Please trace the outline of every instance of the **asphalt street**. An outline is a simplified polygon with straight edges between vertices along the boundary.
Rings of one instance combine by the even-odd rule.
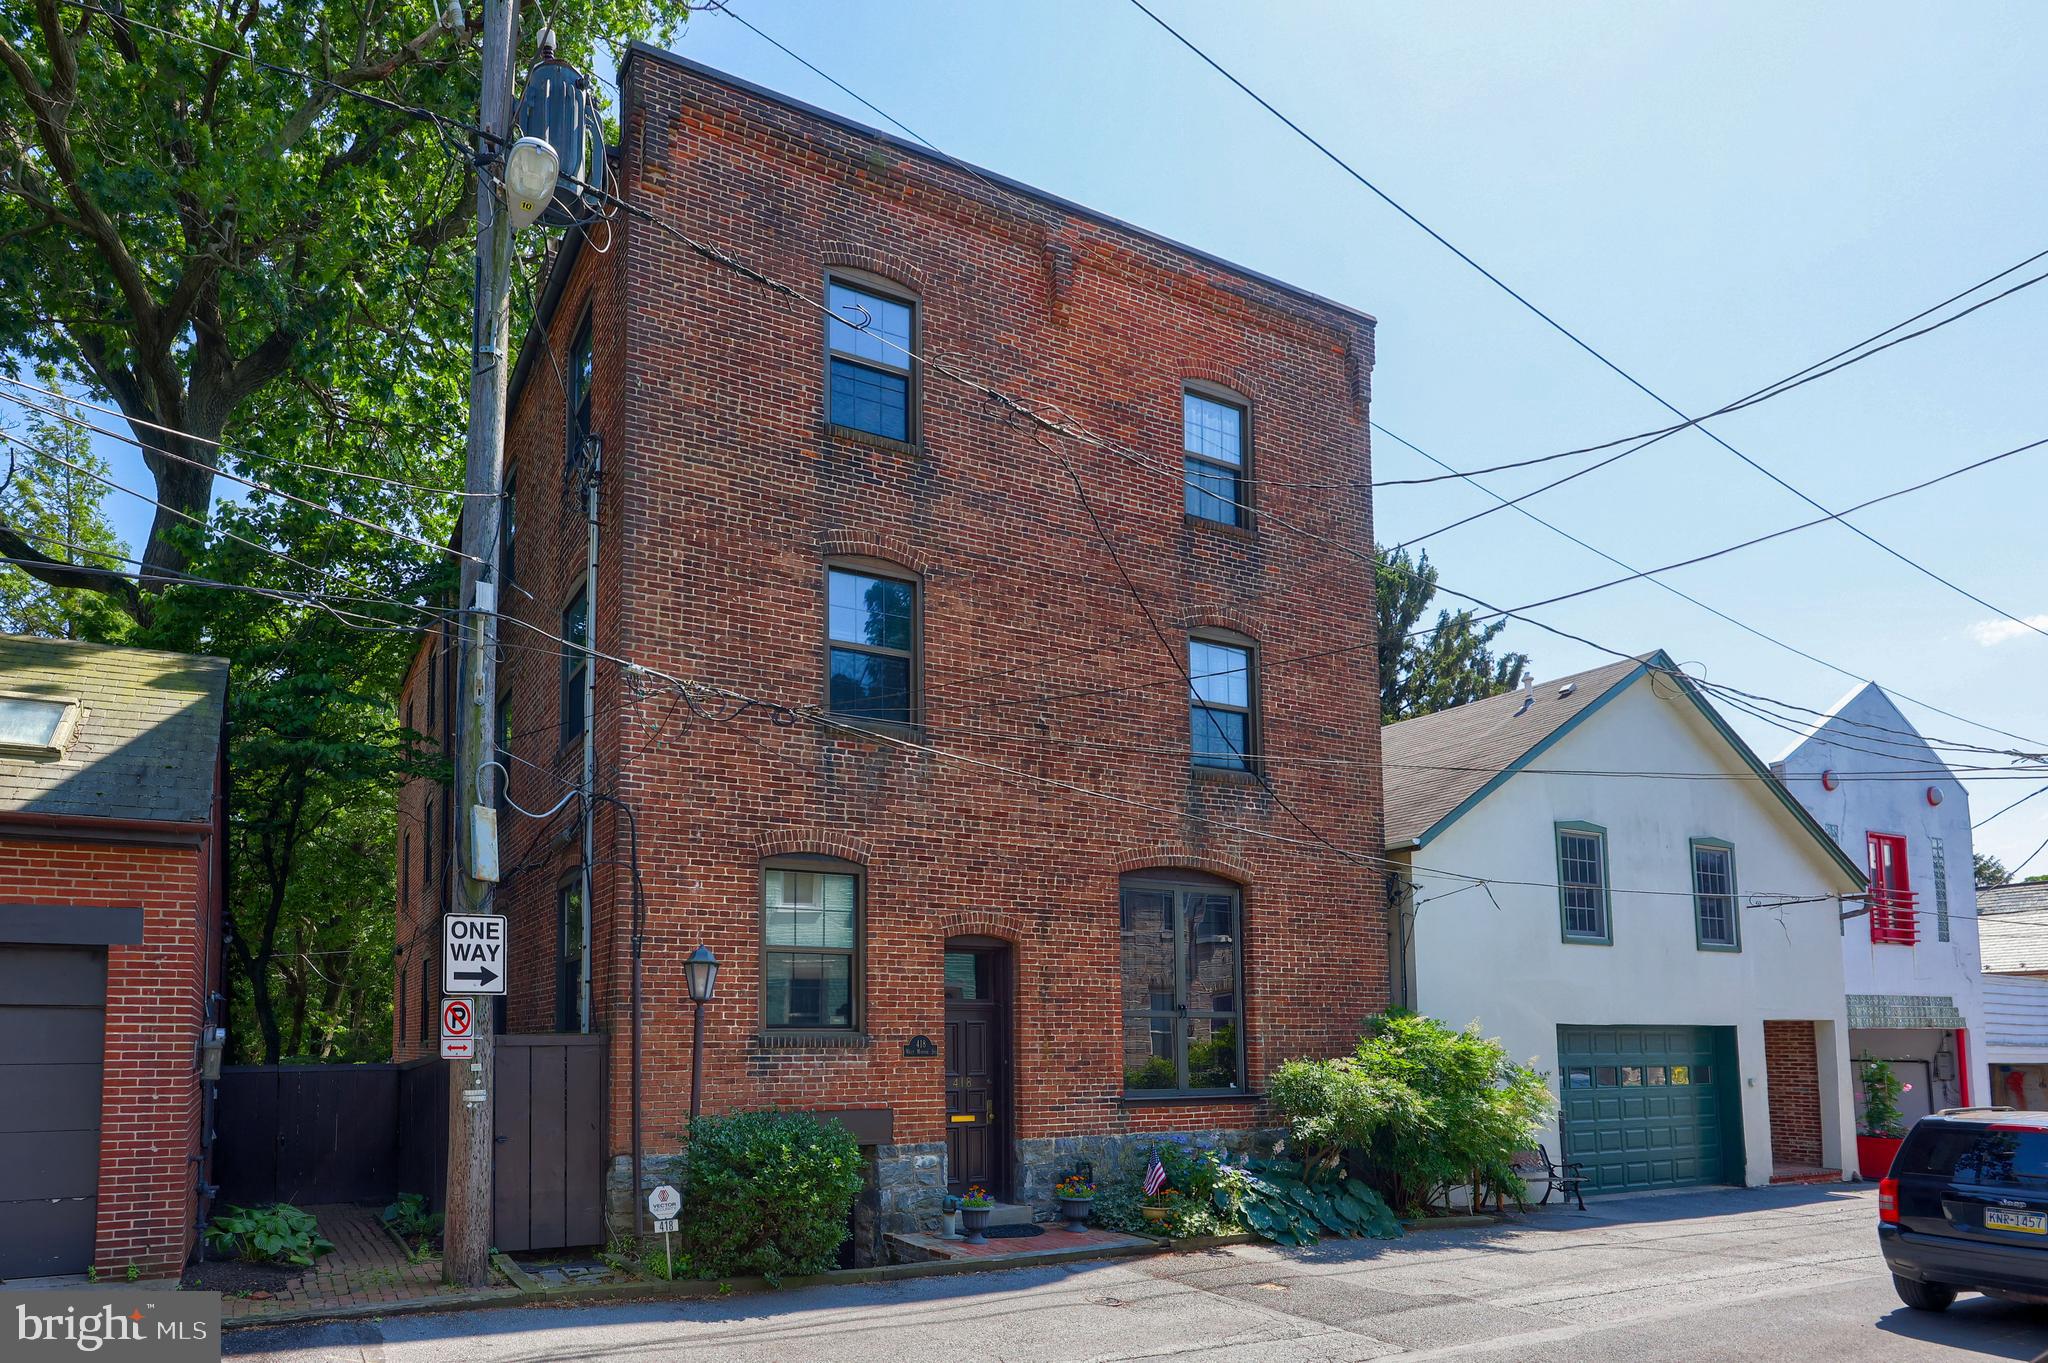
[[[2034,1360],[2048,1354],[2048,1310],[1967,1295],[1943,1316],[1914,1313],[1898,1303],[1874,1246],[1874,1189],[1719,1190],[1595,1202],[1586,1213],[1549,1209],[1507,1226],[1415,1234],[1397,1243],[1333,1241],[1301,1252],[1251,1246],[1142,1259],[673,1303],[515,1308],[344,1324],[237,1331],[227,1336],[228,1355],[293,1363],[525,1363],[616,1359],[634,1363],[863,1363],[899,1359],[996,1359],[1008,1363],[1100,1363],[1169,1359],[1200,1363],[1349,1363],[1353,1360],[1499,1359],[1530,1363],[1741,1360]]]

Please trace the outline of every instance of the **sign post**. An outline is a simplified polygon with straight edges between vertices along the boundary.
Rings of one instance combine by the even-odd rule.
[[[469,1000],[462,998],[444,998],[441,1013],[442,1026],[440,1054],[443,1059],[471,1059],[474,1055],[474,1010]]]
[[[677,1189],[670,1185],[660,1185],[652,1190],[647,1199],[647,1206],[650,1214],[654,1219],[654,1229],[663,1235],[667,1277],[673,1280],[673,1262],[670,1236],[677,1228],[677,1218],[681,1205],[681,1199]]]

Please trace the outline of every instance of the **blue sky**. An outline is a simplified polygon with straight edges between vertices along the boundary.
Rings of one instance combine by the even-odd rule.
[[[1697,412],[1762,386],[2048,246],[2048,124],[2039,117],[2038,53],[2048,46],[2048,8],[2019,5],[1273,4],[1155,0],[1159,11],[1423,218],[1667,397]],[[1370,196],[1121,0],[1050,0],[1027,6],[850,0],[733,0],[748,18],[954,154],[1370,311],[1380,320],[1374,418],[1461,469],[1538,454],[1663,424],[1662,412]],[[1845,505],[2047,434],[2048,283],[1837,376],[1714,425],[1726,439],[1831,506]],[[1825,526],[1671,576],[1672,583],[1762,630],[1946,709],[2048,742],[2047,642],[1916,573],[1839,526]],[[1636,566],[1652,566],[1809,518],[1812,510],[1699,435],[1686,433],[1530,503],[1531,509]],[[2007,610],[2048,621],[2036,533],[2048,470],[2043,450],[1857,516],[1871,533]],[[1852,684],[1641,582],[1536,613],[1555,625],[1631,651],[1664,647],[1710,679],[1822,709]],[[1514,605],[1613,577],[1612,566],[1509,511],[1426,542],[1448,585]],[[876,118],[725,16],[704,13],[674,43],[686,55],[869,123]],[[1381,491],[1377,537],[1397,541],[1489,504],[1474,488],[1443,484]],[[2048,837],[2048,797],[1981,829],[1978,847],[2015,861]],[[1596,664],[1605,656],[1515,623],[1505,639],[1533,654],[1539,680]],[[1376,477],[1437,472],[1390,440],[1375,440]],[[2005,779],[1973,784],[1979,818],[2034,787]],[[1976,729],[1905,707],[1929,735],[1998,742]],[[1768,759],[1791,737],[1733,716]],[[1553,467],[1489,480],[1510,496],[1556,473]]]

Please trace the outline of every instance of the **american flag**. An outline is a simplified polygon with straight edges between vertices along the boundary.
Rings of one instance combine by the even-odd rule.
[[[1143,1185],[1145,1196],[1155,1196],[1166,1186],[1167,1176],[1162,1164],[1155,1154],[1146,1172]]]

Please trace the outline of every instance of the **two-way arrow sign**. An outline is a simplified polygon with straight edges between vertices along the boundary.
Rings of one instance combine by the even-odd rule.
[[[501,995],[506,993],[505,977],[507,942],[506,919],[499,915],[452,914],[443,917],[442,988],[444,994]]]

